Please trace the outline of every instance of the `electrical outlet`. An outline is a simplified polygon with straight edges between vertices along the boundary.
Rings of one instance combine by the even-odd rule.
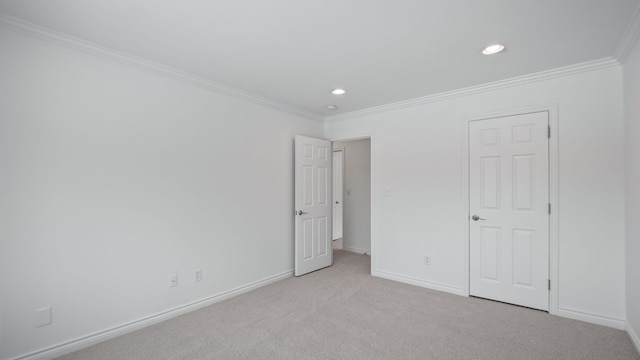
[[[431,257],[429,256],[425,256],[424,259],[424,265],[431,265]]]
[[[200,269],[196,269],[194,272],[194,281],[197,282],[201,281],[202,279],[202,270]]]
[[[169,286],[172,287],[176,287],[178,284],[178,279],[177,274],[174,274],[170,276],[170,282]]]

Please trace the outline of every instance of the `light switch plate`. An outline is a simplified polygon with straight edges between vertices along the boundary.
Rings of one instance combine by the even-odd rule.
[[[44,307],[46,308],[37,309],[35,312],[35,327],[40,327],[45,326],[51,324],[52,320],[51,311],[51,307]]]

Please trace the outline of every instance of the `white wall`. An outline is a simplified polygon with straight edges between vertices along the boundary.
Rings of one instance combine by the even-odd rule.
[[[370,253],[371,249],[371,173],[370,138],[350,141],[337,141],[333,143],[333,149],[343,148],[345,169],[344,179],[343,218],[343,248],[349,251],[361,253]]]
[[[323,136],[322,124],[155,74],[8,31],[0,30],[1,63],[0,70],[0,257],[0,359],[8,359],[114,327],[279,274],[287,274],[293,267],[293,135]],[[53,325],[34,328],[34,310],[46,306],[53,308]],[[169,289],[169,274],[178,273],[180,286]],[[193,283],[193,269],[203,268],[203,282]]]
[[[621,67],[616,66],[574,75],[392,110],[327,123],[325,129],[327,138],[350,138],[373,133],[373,177],[374,229],[372,249],[373,253],[374,274],[455,293],[464,293],[467,285],[465,280],[466,206],[463,202],[463,120],[492,112],[557,103],[559,111],[559,156],[559,279],[558,310],[564,315],[618,327],[624,326],[625,315],[624,165]],[[424,255],[430,255],[432,264],[428,267],[422,263]],[[384,196],[384,187],[391,188],[391,197]]]
[[[625,121],[626,167],[626,277],[627,314],[628,330],[640,352],[640,222],[640,40],[638,40],[632,52],[625,62],[624,67],[624,87],[626,123]]]
[[[293,266],[292,169],[293,134],[323,137],[322,124],[35,39],[0,30],[2,57],[0,92],[0,287],[0,359],[11,358],[114,327],[291,270]],[[375,133],[374,168],[375,271],[455,291],[464,290],[465,208],[462,202],[462,119],[493,111],[550,103],[559,104],[560,208],[559,308],[576,315],[587,314],[612,323],[625,321],[623,104],[621,68],[616,67],[326,124],[324,138],[350,138]],[[628,324],[637,331],[640,326],[638,263],[640,230],[634,222],[640,212],[640,196],[635,186],[640,178],[637,137],[640,132],[638,117],[638,45],[625,66],[627,157],[627,278]],[[33,326],[34,310],[46,306],[53,306],[53,325],[37,328]],[[194,268],[203,268],[204,280],[195,284],[190,279]],[[179,287],[168,289],[168,275],[178,273]],[[432,256],[432,266],[423,266],[424,253]],[[383,187],[391,187],[391,197],[384,197]]]

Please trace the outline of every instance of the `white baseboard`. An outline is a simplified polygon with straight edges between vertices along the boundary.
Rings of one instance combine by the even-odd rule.
[[[242,294],[287,278],[293,276],[293,270],[285,272],[268,277],[221,293],[161,312],[153,315],[126,323],[104,330],[33,352],[16,357],[8,360],[49,360],[90,346],[146,327],[202,308]]]
[[[551,314],[553,315],[605,326],[621,330],[626,330],[640,353],[640,343],[636,332],[627,324],[625,320],[617,319],[595,314],[587,313],[572,309],[560,308]],[[393,273],[382,271],[372,271],[372,276],[405,283],[435,290],[463,296],[467,295],[464,289],[459,288],[444,284],[433,282]]]
[[[595,314],[587,313],[578,310],[563,308],[559,308],[553,315],[559,316],[572,319],[609,327],[614,328],[621,330],[625,330],[626,324],[625,320],[617,319]]]
[[[638,334],[628,322],[627,321],[626,327],[626,331],[629,337],[635,346],[639,354],[640,352],[640,338]]]
[[[371,255],[371,251],[369,250],[351,247],[347,247],[343,246],[343,250],[346,251],[354,253],[361,254]]]
[[[454,287],[449,285],[424,280],[397,274],[381,271],[372,271],[372,276],[378,277],[417,286],[434,290],[441,291],[457,295],[465,296],[465,292],[463,289]]]

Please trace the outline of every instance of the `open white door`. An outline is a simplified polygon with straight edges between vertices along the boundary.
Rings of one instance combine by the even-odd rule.
[[[470,174],[470,294],[477,296],[543,310],[549,310],[549,207],[548,112],[539,112],[470,122],[469,126]]]
[[[334,150],[333,153],[333,223],[333,234],[332,238],[334,241],[343,237],[343,168],[344,150]]]
[[[332,147],[330,141],[297,135],[295,139],[295,275],[299,276],[332,265],[332,249],[331,245],[332,227]]]

